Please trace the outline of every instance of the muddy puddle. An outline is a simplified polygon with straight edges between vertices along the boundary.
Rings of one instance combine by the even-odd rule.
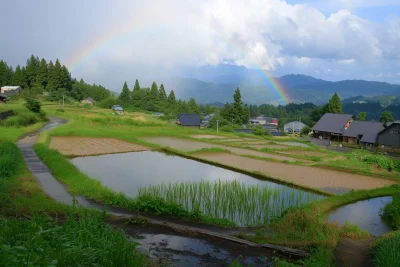
[[[144,252],[157,262],[171,266],[183,267],[190,266],[202,266],[206,267],[213,266],[229,266],[234,260],[238,261],[244,266],[272,266],[272,255],[271,251],[262,251],[258,249],[246,249],[242,246],[229,244],[221,242],[217,245],[204,239],[166,234],[139,234],[132,237],[135,242],[139,243],[138,250]],[[270,253],[266,255],[263,253]]]
[[[354,224],[358,224],[361,229],[368,231],[371,235],[378,236],[391,231],[390,225],[381,218],[379,214],[381,208],[383,208],[386,203],[391,202],[392,197],[381,197],[367,200],[359,201],[339,208],[329,213],[329,220],[343,224],[347,222]]]

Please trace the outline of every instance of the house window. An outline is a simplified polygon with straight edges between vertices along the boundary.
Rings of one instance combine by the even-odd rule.
[[[395,130],[390,130],[390,134],[399,134],[399,131]]]

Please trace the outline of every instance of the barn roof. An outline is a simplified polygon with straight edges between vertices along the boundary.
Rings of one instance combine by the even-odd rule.
[[[311,130],[325,132],[338,133],[342,133],[343,128],[349,120],[353,118],[353,115],[347,114],[337,114],[327,113],[322,116],[322,117],[314,126]]]
[[[15,90],[21,88],[20,86],[3,86],[0,88],[10,90]]]
[[[197,114],[179,114],[178,117],[179,121],[182,126],[200,126],[201,123],[199,118]]]
[[[367,135],[371,137],[371,139],[374,134],[376,138],[376,136],[383,126],[383,123],[378,122],[358,121],[353,121],[346,131],[343,134],[343,136],[356,138],[360,135]]]

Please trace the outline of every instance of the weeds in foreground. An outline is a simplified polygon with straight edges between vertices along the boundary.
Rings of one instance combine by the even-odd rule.
[[[374,244],[373,252],[375,267],[399,266],[400,266],[400,232],[395,232],[382,237]]]
[[[393,198],[392,202],[386,204],[383,209],[381,209],[380,215],[391,223],[393,229],[397,230],[400,229],[400,193],[398,193],[393,196]]]
[[[123,233],[115,231],[104,222],[104,217],[99,214],[85,214],[77,219],[70,215],[65,223],[59,225],[53,220],[43,216],[34,216],[31,221],[15,219],[8,219],[0,218],[0,266],[6,266],[119,266],[149,266],[149,261],[144,255],[140,254],[136,251],[137,244],[127,239]]]
[[[14,144],[10,142],[0,142],[0,179],[5,179],[9,178],[17,172],[19,164],[21,164],[22,160],[22,157],[20,152],[17,146]]]

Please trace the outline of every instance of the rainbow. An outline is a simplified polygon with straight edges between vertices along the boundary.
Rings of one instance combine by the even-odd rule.
[[[92,55],[96,53],[96,52],[110,43],[114,40],[120,38],[125,35],[140,31],[157,28],[162,26],[153,22],[143,24],[139,26],[135,25],[132,26],[129,22],[127,23],[123,23],[115,27],[109,29],[106,33],[91,40],[73,54],[66,58],[66,65],[71,72],[81,65]],[[206,29],[218,34],[216,35],[240,50],[244,56],[253,62],[253,63],[262,74],[267,82],[278,95],[281,100],[283,100],[283,104],[287,104],[291,102],[290,98],[277,78],[276,78],[267,71],[256,61],[248,56],[245,48],[240,44],[231,40],[227,40],[224,35],[214,28],[206,26]]]

